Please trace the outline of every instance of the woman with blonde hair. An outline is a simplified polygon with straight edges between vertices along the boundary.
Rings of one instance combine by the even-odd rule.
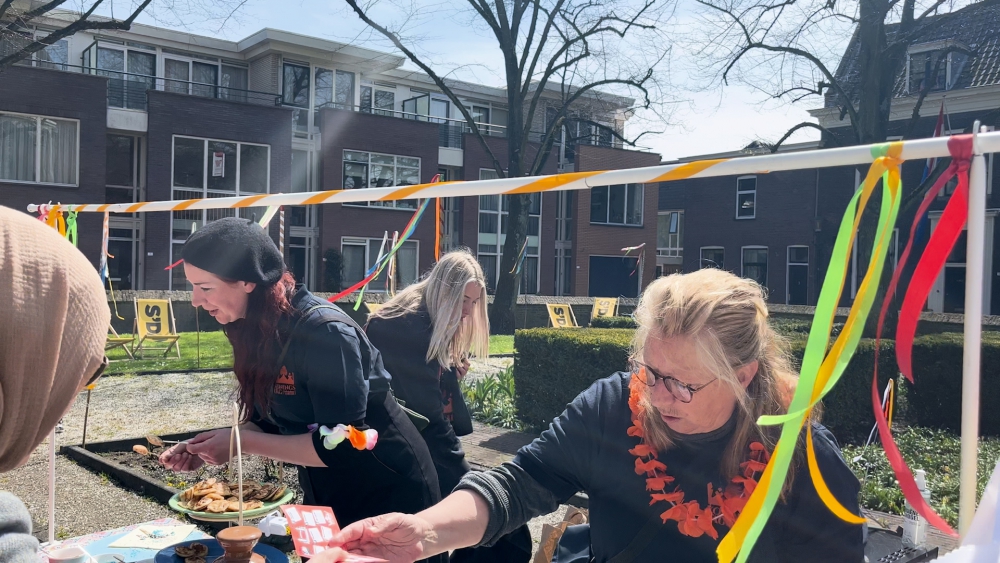
[[[443,495],[452,491],[470,468],[458,437],[472,433],[471,418],[458,385],[469,369],[469,353],[483,359],[488,356],[489,338],[485,276],[476,258],[466,248],[445,254],[422,280],[404,289],[370,317],[366,330],[369,339],[382,354],[385,367],[392,377],[392,391],[404,406],[426,418],[427,422],[421,433],[431,453]],[[452,555],[451,561],[526,561],[530,555],[530,534],[523,528],[490,550],[460,550]]]
[[[514,460],[490,471],[465,476],[455,491],[438,504],[415,515],[391,514],[365,520],[345,528],[338,538],[346,550],[407,562],[461,546],[486,545],[536,515],[548,513],[580,490],[589,496],[590,529],[563,536],[556,561],[654,561],[715,562],[718,542],[735,522],[761,475],[778,437],[778,429],[755,424],[760,415],[785,413],[796,382],[783,342],[770,327],[762,289],[756,283],[713,268],[659,278],[646,289],[635,312],[636,324],[631,369],[598,381],[578,396],[538,439],[521,449]],[[794,561],[842,562],[863,560],[863,529],[833,516],[819,497],[798,454],[791,478],[748,559],[753,562]],[[818,464],[829,488],[844,507],[858,514],[858,481],[842,459],[833,436],[814,419],[812,426]]]

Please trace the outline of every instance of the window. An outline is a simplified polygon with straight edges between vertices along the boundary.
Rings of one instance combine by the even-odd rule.
[[[174,199],[184,199],[230,197],[265,193],[269,193],[270,147],[266,145],[178,136],[173,137],[172,191]],[[193,230],[209,222],[225,217],[237,216],[237,209],[212,209],[172,211],[172,256],[179,252],[180,247]],[[180,268],[172,269],[171,289],[181,289],[186,287],[186,280]],[[239,208],[239,216],[249,218],[261,218],[265,208]]]
[[[757,180],[756,176],[749,176],[743,177],[737,179],[737,200],[736,219],[755,219],[756,196]]]
[[[507,233],[510,196],[492,195],[479,196],[479,225],[477,255],[487,279],[488,291],[493,292],[499,279],[500,270],[499,266]],[[522,267],[522,275],[520,290],[522,294],[538,294],[540,245],[541,193],[529,194],[529,211],[526,254]],[[499,177],[496,171],[491,169],[480,169],[480,180],[495,179]]]
[[[50,45],[45,47],[34,55],[39,67],[66,70],[69,59],[69,45],[67,39],[61,39]],[[35,39],[41,39],[49,34],[46,33],[38,33]]]
[[[283,101],[285,105],[298,109],[293,110],[293,127],[298,131],[308,131],[308,110],[310,103],[310,70],[308,66],[289,63],[284,63],[283,70]]]
[[[725,253],[724,248],[720,247],[701,247],[700,268],[710,268],[725,269],[725,262],[724,257]]]
[[[683,211],[661,211],[658,216],[657,239],[657,255],[661,256],[674,257],[679,258],[683,256],[683,219],[684,215]]]
[[[343,185],[344,189],[360,189],[420,184],[420,158],[415,158],[349,150],[344,150],[344,168]],[[346,204],[344,205],[382,207],[405,209],[416,209],[417,205],[415,200],[379,201]]]
[[[354,73],[337,70],[336,73],[335,96],[335,107],[350,110],[354,110]]]
[[[968,60],[968,55],[958,52],[945,52],[944,48],[935,50],[922,50],[909,53],[907,63],[907,92],[913,95],[917,95],[926,88],[930,91],[950,90],[955,87]]]
[[[78,182],[79,140],[78,135],[79,121],[37,116],[0,112],[0,181],[28,182],[77,186]]]
[[[596,224],[642,226],[643,222],[643,184],[628,184],[622,185],[605,186],[593,188],[591,192],[591,215],[590,222]]]
[[[348,287],[364,279],[366,271],[375,264],[382,248],[382,238],[366,238],[344,237],[342,241],[343,269],[343,286]],[[397,291],[416,281],[418,276],[418,241],[410,241],[403,243],[396,255],[395,276],[395,287]],[[368,285],[366,291],[383,292],[387,291],[388,275],[388,267]]]
[[[327,69],[316,67],[314,75],[315,91],[314,108],[317,113],[321,108],[330,106],[333,102],[334,98],[334,75],[333,71]]]
[[[767,288],[767,261],[768,263],[767,247],[743,247],[742,252],[742,277],[752,279],[762,286]]]
[[[633,256],[626,257],[618,256],[611,257],[603,256],[589,256],[589,274],[588,295],[594,297],[615,297],[634,298],[639,296],[639,282],[641,277],[638,258]]]
[[[793,305],[806,305],[808,297],[809,246],[788,246],[787,251],[786,296],[786,304]]]

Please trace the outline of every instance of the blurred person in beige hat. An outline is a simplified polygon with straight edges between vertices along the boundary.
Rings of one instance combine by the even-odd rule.
[[[107,363],[104,348],[110,316],[106,295],[94,267],[82,253],[50,227],[24,213],[0,206],[0,473],[24,465],[34,449],[48,436],[82,389],[100,376]],[[24,505],[12,493],[0,491],[0,563],[37,562],[38,543],[31,535],[31,519]]]

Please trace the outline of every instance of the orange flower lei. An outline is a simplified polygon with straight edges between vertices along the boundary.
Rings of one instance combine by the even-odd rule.
[[[671,507],[660,515],[665,524],[668,520],[677,520],[679,532],[692,537],[699,537],[704,534],[715,540],[719,537],[715,527],[720,519],[723,526],[731,528],[757,485],[758,474],[763,472],[770,455],[760,442],[751,442],[749,459],[739,465],[743,473],[733,478],[731,483],[724,489],[714,489],[712,483],[707,484],[709,506],[703,509],[697,501],[684,502],[684,493],[678,485],[670,493],[665,490],[675,478],[666,474],[666,465],[657,460],[657,452],[645,442],[644,432],[640,423],[641,416],[640,401],[644,384],[634,377],[630,384],[629,404],[633,425],[628,429],[627,435],[640,438],[639,444],[628,451],[635,456],[635,472],[639,475],[646,474],[646,489],[651,495],[650,505],[660,502],[666,502]]]

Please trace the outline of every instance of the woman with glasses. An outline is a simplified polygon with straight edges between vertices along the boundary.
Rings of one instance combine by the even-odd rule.
[[[26,463],[34,450],[52,431],[84,387],[96,381],[107,365],[104,349],[110,317],[107,299],[96,271],[84,255],[52,228],[26,214],[0,206],[0,472],[10,471]],[[25,506],[12,493],[0,492],[0,563],[37,561],[38,541],[31,535],[32,520]]]
[[[742,510],[777,441],[780,428],[757,426],[759,416],[785,413],[797,381],[784,345],[768,324],[762,287],[715,268],[657,279],[646,289],[635,312],[636,325],[631,369],[598,381],[578,396],[538,439],[520,450],[512,461],[490,471],[466,475],[453,493],[437,505],[414,515],[388,514],[348,526],[339,537],[345,550],[406,562],[467,545],[488,545],[534,516],[549,513],[580,490],[589,495],[589,528],[571,528],[562,538],[555,561],[674,561],[692,563],[717,561],[716,548]],[[863,527],[844,522],[830,512],[815,490],[800,447],[780,500],[749,557],[751,562],[863,561]],[[819,466],[830,490],[843,506],[857,515],[859,483],[841,457],[833,436],[815,420],[811,422]]]

